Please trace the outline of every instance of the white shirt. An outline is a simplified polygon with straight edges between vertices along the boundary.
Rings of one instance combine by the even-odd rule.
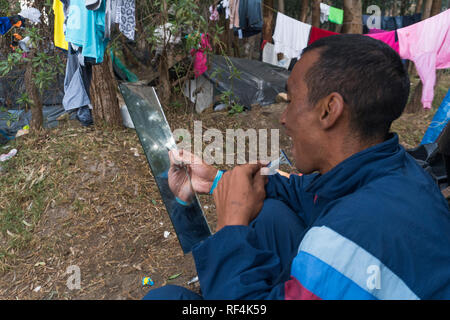
[[[285,15],[281,13],[277,13],[277,17],[275,31],[273,36],[275,47],[275,53],[283,53],[285,57],[291,58],[299,58],[303,50],[308,44],[309,36],[311,28],[311,25],[302,22],[294,19]]]

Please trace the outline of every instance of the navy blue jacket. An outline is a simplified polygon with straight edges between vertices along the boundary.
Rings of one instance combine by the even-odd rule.
[[[316,174],[286,178],[279,175],[271,176],[266,187],[267,197],[280,200],[297,213],[306,224],[307,228],[291,266],[291,277],[286,281],[279,281],[279,258],[272,252],[261,250],[255,243],[254,229],[246,226],[228,226],[194,247],[193,253],[203,295],[207,299],[450,299],[450,214],[448,204],[431,178],[398,143],[398,138],[395,134],[389,140],[351,156],[324,175]]]

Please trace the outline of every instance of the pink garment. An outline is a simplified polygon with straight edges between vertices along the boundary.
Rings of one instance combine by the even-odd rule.
[[[384,30],[374,28],[371,29],[370,28],[368,34],[373,34],[387,32]]]
[[[399,53],[402,59],[408,59],[414,62],[419,75],[423,84],[422,98],[421,101],[425,109],[430,109],[434,96],[434,88],[436,80],[436,69],[441,69],[450,68],[450,9],[425,20],[404,28],[397,29],[400,47]]]
[[[207,50],[212,51],[212,48],[210,44],[209,37],[208,35],[204,34],[202,34],[200,44],[200,48],[198,49],[192,49],[190,53],[193,58],[193,63],[194,73],[196,78],[203,74],[203,73],[207,71],[208,67],[207,66],[207,54],[204,52]]]
[[[210,20],[215,21],[219,20],[219,14],[217,10],[217,7],[215,6],[210,6],[209,8],[210,14],[211,12]]]
[[[399,42],[397,41],[395,41],[395,31],[386,31],[388,32],[384,32],[369,34],[367,34],[365,35],[378,40],[379,40],[386,43],[398,53],[399,53]]]

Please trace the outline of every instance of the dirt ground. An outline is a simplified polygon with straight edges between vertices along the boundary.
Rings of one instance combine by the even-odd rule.
[[[180,285],[199,292],[199,283],[187,284],[196,274],[192,256],[183,254],[161,199],[154,179],[151,174],[143,150],[133,129],[83,128],[75,121],[67,121],[55,129],[49,130],[38,136],[27,135],[19,138],[9,144],[9,148],[16,147],[19,154],[1,166],[0,179],[0,299],[141,299],[151,287],[142,287],[142,277],[149,276],[154,282],[153,289],[170,283]],[[289,142],[277,120],[286,105],[281,103],[232,116],[224,112],[195,115],[181,108],[165,110],[172,129],[183,128],[192,129],[194,120],[202,120],[203,129],[216,128],[224,132],[228,128],[280,129],[280,147],[290,155]],[[418,145],[435,112],[421,113],[412,115],[406,114],[395,122],[393,130],[399,133],[402,144],[407,148]],[[70,290],[67,285],[70,274],[66,273],[68,266],[79,266],[81,274],[81,289]],[[211,229],[215,230],[214,204],[209,196],[201,196],[200,200]],[[446,88],[437,88],[436,101],[441,101],[446,92]],[[171,232],[168,237],[164,237],[165,231]]]

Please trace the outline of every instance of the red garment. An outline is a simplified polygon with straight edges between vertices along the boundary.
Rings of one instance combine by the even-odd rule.
[[[398,53],[399,53],[399,42],[395,40],[395,33],[396,32],[395,30],[393,31],[384,32],[371,34],[367,34],[365,35],[386,43],[387,44],[391,47]]]
[[[325,30],[312,26],[310,33],[308,44],[309,45],[318,40],[324,37],[326,37],[334,35],[338,35],[339,33],[334,32],[326,30]]]

